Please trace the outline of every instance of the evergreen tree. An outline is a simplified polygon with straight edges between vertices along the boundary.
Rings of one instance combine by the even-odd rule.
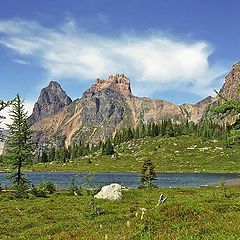
[[[49,161],[51,162],[55,160],[56,150],[55,152],[55,147],[53,147],[50,149],[49,156]]]
[[[74,159],[78,157],[78,151],[77,144],[74,143],[71,149],[71,159]]]
[[[102,150],[102,154],[106,155],[110,155],[114,154],[114,149],[111,141],[110,138],[108,138],[105,143],[106,144],[103,144]]]
[[[145,160],[142,167],[141,172],[141,186],[144,187],[150,187],[154,186],[153,183],[154,180],[155,182],[157,175],[155,171],[155,168],[152,162],[150,161],[152,160]]]
[[[17,171],[11,177],[12,182],[18,186],[23,184],[27,182],[27,180],[22,172],[23,165],[27,163],[30,158],[31,160],[32,154],[32,148],[31,135],[32,133],[29,126],[27,122],[27,114],[24,109],[24,105],[22,100],[19,94],[18,94],[11,104],[12,107],[10,111],[10,116],[12,120],[12,124],[8,124],[9,133],[9,137],[7,141],[6,149],[6,153],[8,158],[13,166]]]
[[[132,140],[134,137],[134,129],[132,129],[129,127],[127,131],[127,138],[128,140]]]
[[[143,138],[146,137],[146,128],[145,124],[141,121],[139,123],[139,138]]]
[[[41,156],[41,162],[45,163],[48,162],[49,158],[47,152],[44,150],[43,149]]]

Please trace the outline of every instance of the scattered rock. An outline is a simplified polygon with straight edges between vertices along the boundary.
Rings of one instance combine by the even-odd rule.
[[[122,192],[121,194],[122,186],[120,184],[114,183],[113,184],[107,185],[103,187],[102,187],[101,191],[94,196],[96,198],[100,199],[117,200],[121,200],[122,198]]]

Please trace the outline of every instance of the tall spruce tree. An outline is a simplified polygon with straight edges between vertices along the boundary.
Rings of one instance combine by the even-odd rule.
[[[16,97],[11,104],[10,116],[12,120],[12,124],[7,125],[9,130],[9,137],[7,141],[6,150],[7,156],[16,171],[11,177],[12,182],[17,186],[26,184],[27,180],[22,172],[22,168],[28,161],[32,156],[32,148],[31,135],[32,133],[29,126],[27,122],[27,114],[25,111],[23,101],[18,93]]]
[[[103,145],[102,148],[102,154],[106,155],[110,155],[114,154],[114,149],[110,138],[109,137]]]

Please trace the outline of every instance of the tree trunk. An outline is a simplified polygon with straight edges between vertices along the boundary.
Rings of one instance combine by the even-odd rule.
[[[22,161],[20,157],[19,160],[17,175],[17,185],[19,186],[20,185],[21,175],[21,171]]]

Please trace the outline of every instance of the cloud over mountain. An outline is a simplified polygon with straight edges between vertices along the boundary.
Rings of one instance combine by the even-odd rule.
[[[142,34],[124,33],[117,36],[106,36],[90,32],[77,26],[73,19],[69,19],[63,24],[57,28],[49,28],[44,26],[37,22],[17,19],[14,20],[0,20],[0,44],[13,51],[18,54],[17,59],[20,64],[27,63],[38,65],[47,71],[50,79],[72,79],[89,81],[98,77],[103,78],[111,74],[118,73],[124,73],[131,78],[134,94],[151,96],[154,92],[177,89],[178,90],[205,96],[210,93],[218,78],[226,71],[219,63],[210,64],[209,58],[214,51],[206,41],[186,41],[176,39],[158,32],[152,32],[148,34]]]

